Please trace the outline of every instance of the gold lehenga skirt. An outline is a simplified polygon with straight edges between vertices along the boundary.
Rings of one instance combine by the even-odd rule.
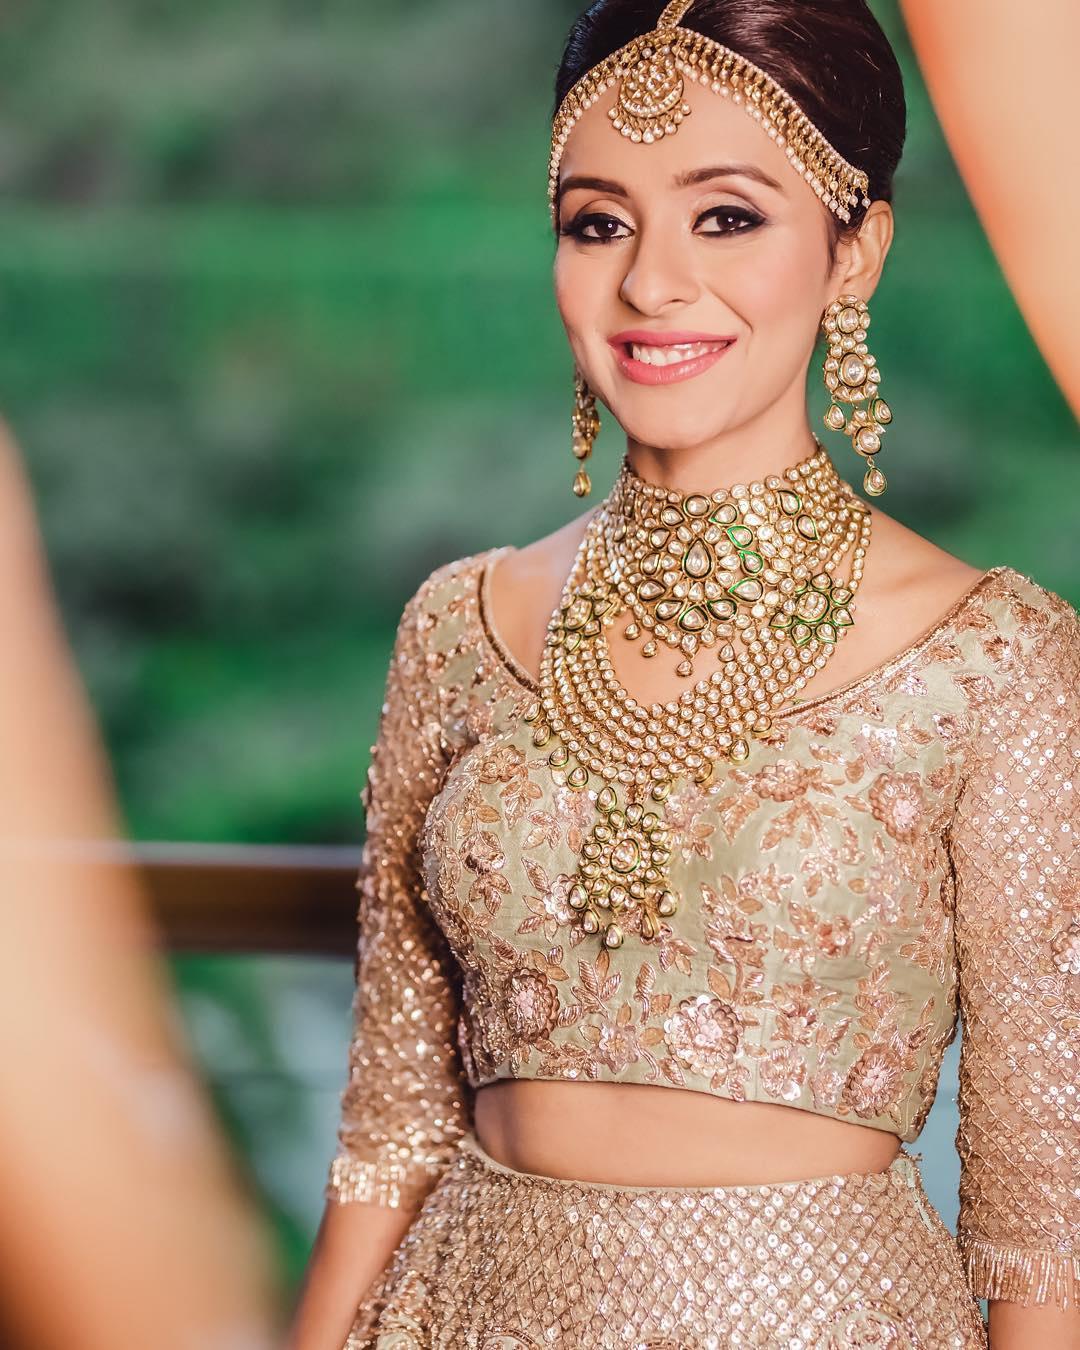
[[[803,1350],[986,1350],[987,1340],[979,1309],[966,1284],[954,1241],[924,1192],[915,1157],[901,1152],[885,1172],[834,1176],[786,1183],[712,1188],[627,1187],[567,1181],[518,1172],[496,1163],[468,1136],[360,1309],[343,1350],[609,1350],[725,1350],[729,1347],[776,1347]]]

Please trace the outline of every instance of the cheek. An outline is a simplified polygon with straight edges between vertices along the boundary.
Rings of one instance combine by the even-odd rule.
[[[561,244],[555,256],[553,268],[554,291],[557,307],[568,333],[581,332],[596,315],[603,285],[603,269],[595,265],[595,260],[586,258],[570,247]]]
[[[751,257],[750,250],[739,260],[726,259],[716,270],[714,279],[717,293],[759,336],[767,336],[766,330],[778,331],[794,323],[796,327],[804,328],[807,317],[821,307],[822,263],[824,243],[808,237],[805,231],[774,228],[757,241]]]

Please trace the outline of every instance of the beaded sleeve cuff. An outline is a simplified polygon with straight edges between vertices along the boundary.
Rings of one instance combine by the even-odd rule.
[[[1053,1303],[1063,1308],[1076,1308],[1080,1297],[1080,1254],[1067,1251],[1043,1250],[1003,1245],[961,1233],[957,1237],[972,1293],[978,1298],[1006,1300],[1023,1304]]]
[[[369,1161],[339,1154],[331,1162],[324,1193],[326,1199],[336,1204],[363,1203],[392,1208],[408,1208],[419,1204],[441,1171],[443,1166],[389,1159]]]

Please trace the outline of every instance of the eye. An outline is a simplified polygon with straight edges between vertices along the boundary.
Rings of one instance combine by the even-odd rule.
[[[716,219],[721,228],[701,231],[705,234],[732,234],[751,230],[761,225],[765,220],[759,213],[750,209],[733,205],[722,205],[706,211],[699,219],[699,223],[711,219]]]
[[[611,232],[613,228],[626,228],[617,218],[603,213],[583,213],[575,218],[567,225],[560,228],[560,235],[576,238],[583,242],[603,244],[622,237]],[[585,233],[595,226],[599,232],[595,234]]]
[[[583,243],[603,245],[629,236],[628,232],[619,235],[618,230],[628,231],[628,227],[615,217],[605,213],[592,212],[581,214],[559,230],[560,235],[574,238]],[[697,225],[709,220],[717,221],[717,228],[700,230],[706,236],[726,236],[754,230],[764,223],[764,217],[754,209],[733,205],[722,205],[709,209],[698,218]]]

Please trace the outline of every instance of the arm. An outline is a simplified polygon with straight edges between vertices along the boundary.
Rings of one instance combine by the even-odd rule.
[[[238,1172],[175,1009],[172,980],[134,868],[118,861],[102,865],[122,827],[107,758],[63,630],[22,464],[5,427],[0,423],[0,1032],[0,1311],[0,1342],[43,1350],[189,1349],[230,1344],[270,1350],[280,1334],[279,1270],[247,1180]]]
[[[420,865],[418,834],[446,764],[435,688],[425,668],[423,586],[405,607],[395,642],[376,743],[363,794],[366,816],[366,838],[359,873],[359,947],[347,1081],[342,1093],[338,1145],[325,1188],[326,1206],[292,1329],[290,1350],[341,1350],[363,1295],[387,1262],[467,1125],[465,1087],[454,1042],[459,1005],[456,967],[429,910]]]
[[[992,1350],[1059,1350],[1080,1345],[1080,1104],[1077,1031],[1080,1023],[1080,856],[1077,846],[1076,786],[1080,783],[1080,625],[1070,608],[1055,598],[1049,607],[1022,621],[1038,630],[1011,634],[1005,686],[974,709],[979,725],[953,831],[953,857],[956,879],[956,931],[962,1023],[958,1145],[961,1167],[958,1239],[974,1294],[989,1300]]]
[[[1076,218],[1080,208],[1080,186],[1074,173],[1061,173],[1062,166],[1074,159],[1076,114],[1075,59],[1080,46],[1080,10],[1072,0],[1045,0],[1034,8],[1006,0],[902,0],[903,13],[924,75],[951,150],[999,262],[1034,337],[1074,411],[1080,414],[1080,361],[1077,356],[1077,316],[1080,311],[1080,269],[1076,265]],[[1053,182],[1053,198],[1040,214],[1039,229],[1031,228],[1030,205]],[[1024,97],[1022,113],[1014,90],[1026,71],[1038,85],[1036,97]]]

